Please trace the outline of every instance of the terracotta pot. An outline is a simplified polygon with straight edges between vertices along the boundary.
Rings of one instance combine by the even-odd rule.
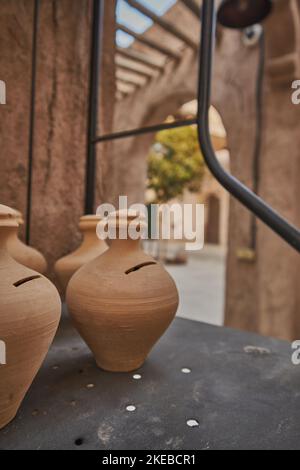
[[[16,262],[9,254],[6,248],[7,242],[18,226],[13,209],[0,205],[0,337],[1,345],[5,344],[6,356],[6,365],[0,365],[0,429],[10,422],[15,416],[22,401],[45,357],[52,341],[58,326],[61,310],[61,301],[57,291],[50,281],[40,274]],[[2,357],[0,362],[5,362]]]
[[[178,307],[178,293],[174,282],[164,268],[151,257],[145,254],[140,247],[140,240],[122,239],[112,240],[110,249],[101,256],[81,268],[73,277],[69,284],[67,291],[67,301],[70,313],[79,332],[94,354],[98,366],[105,370],[119,372],[135,370],[141,366],[154,345],[169,326],[175,315]],[[121,228],[125,226],[127,232],[129,223],[135,223],[143,229],[143,223],[138,222],[136,213],[120,213],[116,224],[118,235]]]
[[[96,232],[97,226],[101,219],[99,216],[93,215],[82,216],[80,220],[79,227],[83,235],[83,241],[80,247],[72,253],[60,259],[55,265],[55,270],[60,284],[64,292],[65,292],[69,282],[74,273],[85,264],[94,259],[98,256],[105,252],[108,248],[106,243],[98,238]]]
[[[7,248],[11,256],[18,262],[23,265],[40,273],[45,273],[47,270],[47,263],[43,255],[37,250],[23,243],[18,237],[18,225],[23,225],[24,223],[22,215],[19,211],[13,211],[18,224],[11,232],[9,237],[7,241]]]

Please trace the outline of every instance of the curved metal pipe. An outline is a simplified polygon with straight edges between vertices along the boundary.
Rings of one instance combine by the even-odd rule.
[[[215,0],[203,0],[202,17],[199,82],[198,97],[198,133],[199,143],[206,163],[211,172],[224,188],[228,190],[231,194],[295,249],[300,253],[300,231],[281,216],[252,191],[233,176],[222,168],[215,154],[210,137],[209,124],[209,115],[211,88],[212,66],[216,21]]]

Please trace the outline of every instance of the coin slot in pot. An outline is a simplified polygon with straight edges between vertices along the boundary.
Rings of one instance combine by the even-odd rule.
[[[144,262],[146,263],[142,263],[133,267],[134,268],[131,268],[125,272],[126,275],[131,274],[129,273],[135,272],[143,268],[144,267],[152,265],[156,265],[158,263],[154,262]]]
[[[18,281],[15,283],[14,284],[15,287],[18,287],[24,284],[34,280],[39,279],[42,277],[38,275],[34,275],[36,276],[31,276],[23,279],[19,281]]]

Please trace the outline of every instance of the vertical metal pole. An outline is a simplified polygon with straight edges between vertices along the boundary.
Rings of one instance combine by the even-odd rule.
[[[28,171],[27,194],[27,203],[26,226],[26,243],[29,244],[30,242],[31,217],[32,199],[32,176],[33,168],[34,146],[35,120],[35,107],[36,85],[37,61],[37,45],[38,33],[39,11],[39,0],[35,0],[34,3],[33,34],[32,39],[32,55],[31,78],[31,89],[30,108],[29,131],[28,163]]]
[[[253,162],[253,190],[255,194],[259,195],[260,177],[260,160],[262,148],[262,138],[263,116],[263,86],[264,82],[265,60],[265,42],[264,31],[263,29],[259,43],[259,60],[256,84],[256,132],[254,153]],[[255,251],[257,246],[257,217],[252,213],[251,228],[251,249]]]
[[[101,50],[103,10],[103,0],[94,0],[93,5],[92,33],[91,42],[91,56],[90,79],[89,109],[88,122],[88,143],[86,169],[85,207],[85,213],[91,215],[94,211],[95,193],[96,171],[96,147],[94,141],[97,135],[99,98],[99,83],[101,60]]]

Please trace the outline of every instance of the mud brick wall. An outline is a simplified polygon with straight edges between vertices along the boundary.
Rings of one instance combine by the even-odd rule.
[[[92,0],[40,0],[37,39],[35,117],[31,203],[30,243],[43,252],[49,263],[51,276],[54,261],[74,248],[79,244],[78,220],[84,210],[90,67],[90,55]],[[7,104],[0,107],[0,164],[0,202],[22,210],[25,217],[28,209],[27,204],[30,101],[33,34],[34,0],[3,0],[0,4],[0,78],[7,83]],[[114,20],[114,1],[105,2],[105,14],[112,18],[106,25],[102,67],[107,67],[113,74]],[[113,108],[110,103],[107,113],[104,108],[110,96],[108,90],[100,100],[100,119],[108,131]],[[105,161],[103,148],[97,175],[97,201],[101,196],[101,191]],[[111,92],[114,97],[113,81],[107,73],[105,80],[109,80]]]

